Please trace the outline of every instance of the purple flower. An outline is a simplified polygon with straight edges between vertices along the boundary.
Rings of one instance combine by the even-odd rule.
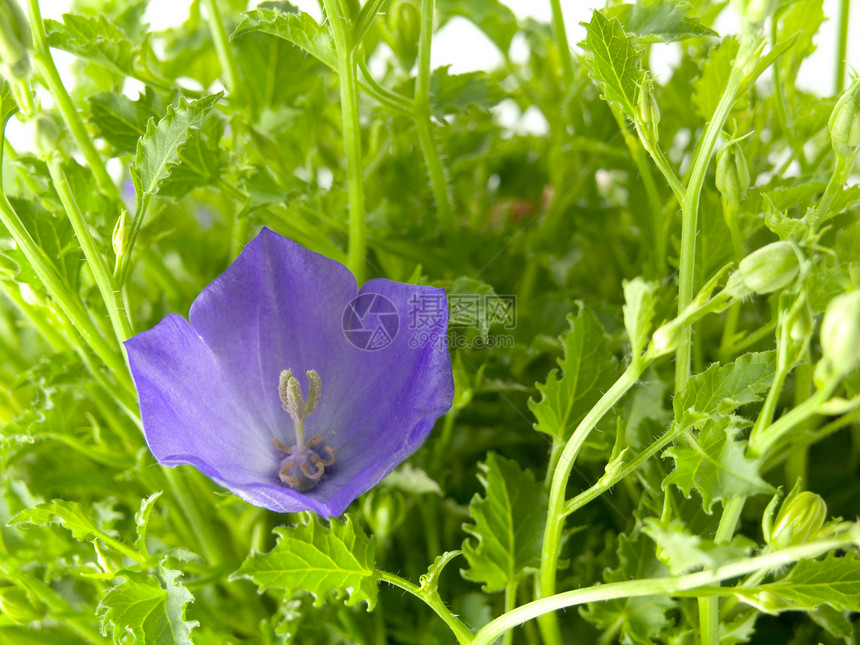
[[[189,464],[251,503],[284,513],[311,509],[325,516],[338,516],[357,497],[374,486],[423,443],[435,420],[450,408],[453,395],[452,371],[444,339],[448,322],[444,290],[375,279],[357,289],[355,279],[343,265],[310,251],[265,228],[225,272],[204,289],[191,306],[189,321],[172,313],[154,328],[132,337],[125,345],[138,394],[147,444],[159,463],[169,466]]]

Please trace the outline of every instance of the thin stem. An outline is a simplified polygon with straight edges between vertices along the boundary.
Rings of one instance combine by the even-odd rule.
[[[849,20],[850,0],[841,0],[840,7],[839,38],[838,42],[836,66],[835,89],[835,94],[840,95],[844,88],[845,72],[847,53],[847,47]]]
[[[564,83],[568,86],[573,82],[574,74],[570,49],[568,42],[560,0],[550,0],[552,11],[552,27],[553,35],[561,60]]]
[[[652,236],[656,275],[661,276],[666,272],[666,228],[664,223],[662,203],[649,165],[642,148],[635,137],[631,134],[627,126],[624,115],[616,104],[609,102],[610,108],[634,163],[641,176],[651,217],[650,224]]]
[[[509,581],[505,588],[504,605],[504,613],[510,613],[516,606],[516,598],[518,586],[517,581]],[[509,630],[504,635],[502,641],[502,645],[512,645],[513,637],[513,631]]]
[[[48,168],[55,188],[63,205],[96,283],[106,307],[114,332],[119,343],[123,342],[134,334],[122,301],[121,292],[116,288],[102,253],[98,249],[70,186],[59,157],[53,155],[48,161]]]
[[[774,319],[758,329],[752,332],[742,340],[734,345],[730,345],[720,352],[721,356],[729,357],[742,352],[748,348],[756,344],[766,337],[770,336],[778,322]]]
[[[802,488],[805,488],[807,479],[808,455],[807,447],[803,445],[793,447],[787,459],[785,468],[786,482],[792,485],[799,480]],[[795,372],[794,405],[798,406],[808,399],[812,393],[814,368],[811,364],[798,365]],[[807,422],[803,422],[796,433],[805,437],[808,433]]]
[[[208,21],[215,49],[222,71],[225,75],[226,86],[233,98],[240,98],[240,77],[236,60],[230,47],[229,39],[224,26],[223,19],[218,4],[218,0],[204,0],[207,9]]]
[[[347,263],[359,284],[364,282],[367,247],[367,240],[362,165],[362,149],[356,77],[355,51],[351,39],[351,30],[348,17],[341,15],[341,8],[336,0],[322,0],[330,24],[338,59],[338,71],[340,80],[341,104],[344,144],[347,162],[349,216],[349,239]]]
[[[505,632],[534,618],[539,618],[552,612],[589,603],[616,599],[660,595],[673,595],[694,596],[706,593],[712,594],[731,593],[730,589],[721,590],[708,587],[717,583],[761,570],[778,568],[794,562],[817,557],[824,553],[853,545],[857,539],[850,534],[821,540],[726,564],[715,569],[674,577],[654,578],[602,584],[566,592],[537,600],[519,607],[488,623],[472,638],[471,645],[489,645]]]
[[[720,99],[712,119],[708,124],[694,157],[691,173],[683,203],[682,214],[682,232],[679,273],[678,311],[682,312],[692,300],[694,291],[695,279],[694,271],[699,202],[705,176],[717,138],[731,110],[739,90],[745,66],[745,60],[749,49],[748,36],[745,35],[728,80],[727,86]],[[692,327],[685,327],[681,332],[676,355],[675,392],[683,391],[690,373]]]
[[[194,495],[189,492],[187,484],[183,484],[179,479],[183,478],[183,473],[177,473],[173,468],[163,467],[161,471],[171,491],[172,496],[179,506],[185,519],[190,525],[191,533],[197,537],[206,560],[212,565],[216,565],[227,560],[223,549],[218,541],[213,538],[211,531],[211,522],[204,522],[203,517],[196,504]]]
[[[411,118],[413,117],[413,106],[411,100],[399,94],[393,92],[381,86],[373,77],[370,72],[363,57],[358,55],[357,60],[358,69],[361,73],[366,85],[359,84],[360,88],[369,96],[381,104],[401,115]]]
[[[93,142],[64,85],[51,55],[47,40],[38,0],[28,0],[31,29],[34,47],[33,57],[49,90],[56,101],[64,120],[94,175],[102,193],[112,198],[120,198],[117,187],[108,173],[101,157],[94,146]]]
[[[666,180],[679,204],[683,204],[685,198],[686,192],[685,188],[658,145],[652,147],[647,144],[644,139],[640,139]]]
[[[549,495],[548,512],[542,547],[540,572],[536,588],[539,598],[548,598],[556,592],[556,575],[561,544],[561,537],[565,516],[565,493],[572,468],[578,454],[588,436],[600,420],[636,382],[646,366],[639,361],[634,361],[593,407],[579,424],[562,451],[553,474]],[[548,614],[539,620],[539,625],[544,642],[550,645],[561,643],[560,630],[555,616]]]
[[[442,164],[438,147],[433,134],[429,102],[431,49],[435,4],[435,0],[422,0],[421,9],[421,25],[418,49],[417,72],[413,102],[415,121],[419,142],[427,167],[441,228],[446,239],[449,243],[453,242],[455,225],[448,190],[448,179],[445,168]]]
[[[411,594],[429,606],[451,629],[460,645],[466,645],[472,642],[473,635],[466,625],[453,614],[436,594],[429,594],[417,586],[401,577],[385,571],[377,570],[376,574],[380,580],[397,587]]]

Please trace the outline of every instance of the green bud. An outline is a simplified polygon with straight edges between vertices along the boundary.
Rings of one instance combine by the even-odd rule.
[[[860,77],[857,77],[838,100],[831,114],[828,124],[833,149],[840,156],[848,158],[860,144]]]
[[[659,139],[659,130],[658,126],[661,118],[659,107],[653,95],[653,88],[650,81],[646,81],[641,85],[639,90],[635,112],[635,116],[636,124],[644,140],[651,144],[655,144]]]
[[[368,524],[377,538],[385,542],[400,525],[406,514],[406,502],[403,494],[398,491],[384,488],[371,490],[367,495],[363,496],[361,506],[362,512]]]
[[[737,270],[731,277],[727,286],[729,292],[736,296],[746,295],[744,291],[760,294],[767,294],[788,286],[795,278],[799,271],[799,260],[795,248],[790,242],[782,241],[768,244],[749,255],[740,262]]]
[[[820,338],[823,354],[840,374],[846,374],[854,368],[860,361],[860,289],[840,295],[832,299],[828,305],[821,323]]]
[[[823,499],[815,493],[804,491],[797,494],[791,494],[784,501],[774,522],[767,521],[763,524],[765,541],[772,549],[776,550],[799,545],[816,538],[827,517],[827,506]]]
[[[125,253],[128,239],[130,221],[129,212],[124,208],[122,208],[112,233],[112,244],[115,256],[118,258]]]
[[[406,67],[411,67],[414,63],[417,56],[418,45],[420,37],[421,20],[420,9],[412,0],[399,0],[388,14],[388,23],[392,38],[391,44],[395,53]]]
[[[0,74],[12,80],[25,80],[29,75],[31,67],[28,53],[32,43],[29,24],[16,0],[0,0]]]
[[[730,142],[722,147],[717,155],[716,176],[716,186],[723,198],[736,208],[750,184],[750,176],[747,163],[740,145],[736,142]]]
[[[672,352],[676,349],[683,327],[682,322],[677,318],[662,325],[653,333],[650,345],[648,349],[648,353],[655,357],[661,356]]]
[[[37,152],[41,157],[45,158],[49,157],[57,152],[61,131],[56,121],[48,113],[39,113],[33,120],[33,129],[34,145]]]
[[[735,10],[748,22],[754,24],[760,24],[772,14],[777,4],[777,0],[732,0]]]

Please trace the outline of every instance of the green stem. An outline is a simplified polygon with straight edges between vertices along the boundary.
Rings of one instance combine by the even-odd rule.
[[[236,60],[230,47],[229,40],[218,4],[218,0],[204,0],[207,9],[209,25],[215,49],[222,71],[225,75],[225,85],[234,99],[241,99],[240,84],[240,77]]]
[[[662,203],[649,165],[642,148],[635,137],[630,133],[621,109],[614,103],[610,102],[609,106],[628,149],[631,157],[642,179],[651,216],[650,224],[653,244],[653,252],[655,263],[655,275],[663,276],[666,270],[666,227],[664,221]]]
[[[63,282],[44,252],[35,242],[8,200],[0,190],[0,221],[7,229],[45,287],[87,343],[112,371],[122,387],[129,391],[134,390],[123,358],[101,335],[84,308]]]
[[[814,232],[821,223],[826,220],[837,192],[842,189],[853,167],[853,163],[857,156],[857,151],[849,157],[843,157],[839,155],[835,155],[834,169],[830,177],[824,193],[812,212],[803,219],[808,219],[810,227]]]
[[[739,54],[733,65],[726,88],[722,95],[712,118],[695,153],[690,177],[682,206],[682,229],[679,274],[678,312],[682,312],[692,300],[694,291],[695,279],[694,271],[699,202],[705,176],[718,135],[733,106],[742,80],[747,53],[749,49],[748,36],[744,35]],[[682,392],[690,373],[692,327],[686,327],[682,330],[676,354],[675,392]]]
[[[119,193],[116,185],[108,173],[101,157],[97,151],[87,130],[63,83],[52,57],[48,46],[38,0],[28,0],[32,36],[34,48],[33,57],[49,90],[56,101],[64,120],[95,177],[102,193],[109,197],[119,199]]]
[[[530,620],[570,607],[616,599],[660,595],[695,596],[699,594],[731,594],[731,589],[712,588],[708,586],[761,570],[782,567],[796,561],[814,558],[833,550],[852,546],[856,540],[850,533],[839,537],[820,540],[759,556],[725,564],[715,569],[674,577],[654,578],[602,584],[590,587],[562,593],[523,605],[486,624],[472,639],[471,645],[489,645],[507,631]]]
[[[414,110],[411,100],[387,89],[381,86],[373,77],[368,69],[362,56],[357,56],[357,62],[358,68],[361,73],[366,85],[360,84],[360,88],[369,96],[388,108],[402,116],[413,118]]]
[[[776,328],[777,322],[774,318],[764,326],[752,332],[743,339],[734,345],[730,345],[720,352],[721,357],[724,356],[729,357],[742,352],[748,348],[756,344],[766,337],[770,336],[773,331]]]
[[[93,276],[108,312],[111,323],[118,342],[122,343],[133,335],[131,324],[124,306],[120,290],[116,288],[103,256],[97,247],[89,228],[73,194],[59,156],[53,155],[48,160],[48,168],[55,188],[63,205]]]
[[[367,240],[362,165],[362,149],[356,77],[355,51],[351,39],[351,30],[348,18],[343,16],[337,0],[322,0],[330,24],[338,59],[344,144],[347,163],[349,213],[349,240],[347,262],[359,285],[364,282],[367,247]]]
[[[466,625],[451,612],[437,594],[429,594],[414,584],[394,574],[383,571],[377,570],[378,578],[411,594],[429,606],[451,629],[460,645],[467,645],[472,642],[473,635]]]
[[[766,455],[771,447],[778,442],[783,435],[816,413],[817,408],[827,399],[838,384],[840,377],[833,377],[825,385],[805,401],[781,417],[771,425],[763,429],[757,436],[750,439],[749,450],[752,455]]]
[[[574,77],[574,73],[570,48],[568,42],[560,0],[550,0],[552,11],[552,29],[557,48],[558,48],[562,66],[563,78],[567,87],[571,84]]]
[[[785,470],[786,480],[790,486],[799,480],[802,488],[806,488],[808,460],[808,451],[806,446],[799,445],[792,448],[787,458]],[[812,395],[814,367],[810,364],[803,364],[798,366],[795,372],[794,405],[798,406]],[[809,429],[805,421],[798,429],[797,434],[802,437],[807,435]]]
[[[686,190],[678,177],[672,168],[661,149],[656,145],[652,147],[648,145],[644,138],[640,139],[666,180],[679,204],[683,204],[685,199]]]
[[[449,243],[453,242],[455,226],[448,189],[448,180],[433,133],[429,102],[430,90],[430,65],[435,5],[435,0],[421,0],[421,25],[418,49],[417,72],[413,102],[415,121],[419,142],[427,167],[442,232]]]
[[[190,525],[191,533],[197,537],[205,558],[210,565],[217,565],[228,560],[220,543],[214,539],[211,530],[212,526],[211,522],[204,522],[203,516],[197,506],[194,495],[190,492],[188,482],[182,482],[184,473],[178,473],[172,468],[164,466],[161,470],[171,492],[172,496],[179,506],[185,519]]]
[[[504,613],[506,614],[512,611],[516,606],[516,598],[518,586],[517,581],[509,581],[505,588],[504,597]],[[513,637],[513,631],[509,630],[504,635],[502,641],[502,645],[512,645]]]
[[[839,39],[838,42],[836,66],[835,93],[837,95],[841,94],[844,88],[845,72],[847,53],[847,47],[849,20],[850,0],[841,0],[840,7]]]
[[[561,538],[565,516],[565,493],[572,468],[578,454],[588,436],[600,420],[636,382],[646,366],[640,361],[634,361],[593,407],[576,428],[560,455],[553,474],[549,495],[548,512],[541,553],[541,563],[536,590],[540,598],[548,598],[554,594],[556,589],[556,575],[561,545]],[[551,645],[562,643],[558,622],[554,615],[547,614],[538,621],[544,643]]]

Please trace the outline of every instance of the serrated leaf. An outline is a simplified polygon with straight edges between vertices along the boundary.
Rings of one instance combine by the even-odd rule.
[[[253,32],[260,32],[276,36],[284,39],[299,47],[319,60],[333,70],[337,71],[337,56],[329,31],[325,26],[318,23],[308,14],[303,12],[295,13],[286,13],[278,10],[268,9],[256,9],[245,13],[242,20],[231,36],[231,40],[246,33]]]
[[[511,9],[497,0],[441,0],[436,4],[437,18],[441,26],[452,16],[460,16],[467,19],[484,32],[503,54],[507,54],[512,40],[518,29],[517,17]]]
[[[137,534],[137,538],[133,547],[146,556],[148,553],[146,545],[146,534],[151,513],[155,503],[162,493],[162,491],[157,491],[141,501],[140,509],[134,517]]]
[[[639,645],[648,645],[666,640],[658,637],[669,624],[666,613],[678,603],[670,597],[665,595],[653,595],[655,596],[614,599],[605,602],[593,603],[580,610],[581,616],[604,631],[614,630],[621,635],[621,642]],[[604,583],[619,582],[640,578],[667,577],[668,572],[655,556],[653,545],[642,533],[637,531],[632,537],[625,535],[619,536],[618,551],[619,565],[615,568],[604,571]]]
[[[627,32],[636,36],[641,42],[672,42],[700,36],[719,36],[716,32],[700,23],[697,18],[688,16],[691,7],[688,3],[669,0],[639,0],[634,4],[624,4],[608,8],[606,12],[608,17],[615,17],[619,19]]]
[[[192,644],[191,631],[197,626],[197,622],[184,620],[186,607],[195,598],[178,580],[183,572],[161,568],[159,577],[146,574],[127,572],[123,573],[124,582],[108,591],[101,599],[97,611],[101,616],[102,631],[112,631],[113,642],[117,644],[131,642],[140,644],[155,643],[166,645],[188,645]]]
[[[745,454],[748,442],[737,439],[740,429],[736,427],[730,417],[724,417],[719,421],[708,420],[697,436],[687,438],[687,445],[679,445],[665,451],[664,455],[675,460],[675,470],[664,479],[664,487],[675,484],[688,498],[694,488],[701,494],[704,511],[709,513],[714,502],[720,500],[724,501],[736,496],[748,497],[757,494],[772,493],[774,489],[759,475],[759,460],[748,458]]]
[[[816,46],[813,40],[825,18],[822,0],[798,0],[786,4],[785,9],[779,16],[776,42],[784,42],[796,36],[794,44],[779,61],[779,70],[787,91],[793,95],[795,91],[795,83],[801,63],[816,50]]]
[[[431,110],[436,114],[443,115],[464,113],[474,106],[483,109],[487,109],[502,100],[506,95],[502,88],[483,72],[473,72],[451,75],[447,72],[450,66],[442,66],[433,71],[430,81],[430,94]]]
[[[732,67],[737,57],[739,49],[739,41],[735,38],[729,37],[723,39],[719,45],[711,50],[709,56],[703,65],[701,76],[693,82],[692,102],[695,108],[696,114],[703,119],[710,120],[714,113],[721,97],[727,86]]]
[[[219,145],[225,129],[225,121],[213,116],[203,121],[200,127],[193,130],[179,152],[180,163],[173,167],[169,176],[164,180],[159,189],[159,195],[167,197],[181,198],[193,189],[212,184],[219,179],[226,156]]]
[[[16,515],[9,523],[10,525],[29,524],[40,526],[52,524],[62,526],[70,531],[75,539],[83,541],[92,536],[102,535],[103,533],[96,525],[82,506],[78,502],[55,499],[50,502],[41,504],[33,508],[24,510]]]
[[[137,145],[138,139],[145,134],[148,120],[158,116],[150,105],[142,99],[134,101],[120,94],[114,93],[102,93],[88,98],[91,117],[90,121],[96,129],[97,133],[120,152],[135,152]]]
[[[654,518],[645,518],[642,531],[652,539],[657,546],[657,557],[669,570],[674,575],[681,575],[694,570],[715,568],[724,562],[745,557],[752,550],[753,544],[739,538],[728,544],[715,544],[713,540],[708,540],[689,532],[685,524],[679,520],[665,521]]]
[[[191,137],[194,130],[200,127],[206,115],[220,98],[221,92],[191,101],[181,98],[178,107],[170,106],[165,116],[157,124],[153,118],[148,122],[145,135],[138,141],[134,163],[131,168],[131,175],[136,190],[139,210],[143,201],[158,193],[160,187],[170,176],[174,167],[180,163],[180,153]]]
[[[622,285],[625,301],[623,308],[624,323],[632,348],[632,355],[635,359],[640,356],[648,340],[655,311],[655,299],[654,295],[657,285],[638,277],[630,281],[624,281]]]
[[[809,611],[826,604],[838,610],[856,612],[860,611],[860,560],[853,552],[840,557],[830,552],[824,560],[805,560],[797,563],[788,575],[776,582],[749,587],[736,587],[732,589],[733,595],[764,612],[773,614],[785,611]]]
[[[284,589],[293,592],[303,590],[315,596],[315,606],[321,606],[330,592],[345,600],[347,606],[353,606],[362,601],[366,602],[369,611],[375,606],[377,595],[377,577],[375,571],[375,543],[367,537],[347,514],[344,521],[332,520],[329,525],[324,525],[312,515],[304,514],[300,523],[291,527],[277,527],[274,531],[280,538],[272,551],[266,554],[252,554],[230,578],[249,578],[263,591],[270,588]]]
[[[473,524],[464,524],[463,529],[476,539],[465,539],[462,548],[471,568],[462,571],[464,578],[484,585],[483,590],[489,592],[501,591],[510,583],[518,581],[528,567],[537,566],[540,555],[542,535],[547,506],[545,490],[530,471],[521,469],[515,461],[489,453],[485,462],[479,465],[482,474],[478,476],[485,489],[484,498],[477,494],[472,498],[469,509]]]
[[[402,465],[384,479],[379,485],[394,488],[416,495],[429,494],[442,495],[441,489],[438,483],[427,475],[425,471],[407,463]]]
[[[628,117],[634,117],[636,98],[643,74],[640,62],[642,52],[635,45],[634,39],[627,34],[617,18],[608,18],[599,11],[594,11],[590,22],[584,25],[587,31],[586,39],[579,45],[590,55],[586,60],[590,75],[601,86],[603,99],[617,103]]]
[[[133,45],[126,37],[123,31],[102,15],[66,14],[62,15],[63,23],[48,19],[45,24],[49,45],[100,64],[121,74],[128,75],[132,72],[133,62]]]
[[[571,330],[561,339],[565,355],[557,361],[563,372],[560,377],[556,368],[549,373],[545,384],[535,385],[542,396],[540,401],[529,399],[529,407],[537,420],[535,429],[564,441],[568,439],[578,424],[616,378],[617,366],[607,347],[608,338],[598,320],[590,310],[584,309],[575,317],[569,316],[568,320]]]
[[[775,372],[776,366],[776,352],[746,353],[735,361],[724,366],[714,363],[703,372],[690,378],[684,390],[673,399],[676,426],[683,428],[689,427],[698,421],[713,415],[726,415],[741,406],[760,400],[760,394],[767,390]]]

